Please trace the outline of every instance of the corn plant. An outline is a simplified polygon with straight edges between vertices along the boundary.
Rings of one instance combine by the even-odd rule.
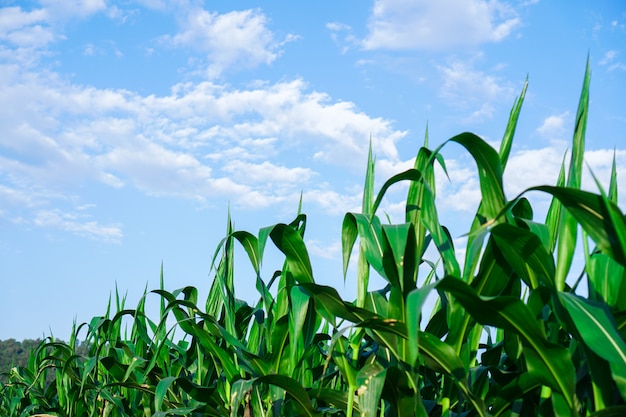
[[[76,327],[69,343],[47,339],[32,353],[28,366],[4,372],[7,382],[0,385],[0,415],[23,416],[41,413],[63,416],[358,416],[618,416],[626,413],[626,220],[618,205],[615,161],[607,192],[597,181],[597,193],[581,190],[590,78],[587,63],[569,160],[565,160],[554,185],[538,185],[508,199],[502,180],[526,92],[527,82],[514,104],[498,151],[472,133],[461,133],[430,150],[428,133],[416,156],[414,167],[387,180],[377,192],[374,187],[375,160],[370,146],[361,212],[345,214],[341,231],[344,280],[356,254],[356,300],[346,301],[335,288],[317,284],[304,239],[307,219],[300,206],[293,221],[262,228],[256,234],[235,230],[229,215],[226,234],[213,255],[213,279],[207,300],[200,306],[196,287],[186,287],[170,292],[164,289],[162,269],[160,289],[145,293],[134,310],[126,308],[127,300],[116,292],[104,315]],[[463,258],[457,255],[450,232],[440,220],[436,203],[436,173],[447,173],[443,151],[450,142],[462,146],[476,163],[482,199],[467,230],[467,245]],[[258,302],[250,305],[235,296],[235,247],[241,245],[254,271]],[[377,213],[389,188],[401,182],[409,182],[404,222],[382,221]],[[269,273],[261,266],[267,244],[275,245],[285,257],[281,270]],[[544,193],[553,199],[544,219],[537,219],[527,194]],[[159,317],[153,322],[145,311],[148,302],[159,302]],[[571,271],[576,250],[584,257],[584,272]],[[383,288],[371,288],[372,273],[384,279]],[[587,293],[578,289],[586,279]]]

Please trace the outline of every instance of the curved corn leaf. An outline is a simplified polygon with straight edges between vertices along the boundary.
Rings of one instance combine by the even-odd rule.
[[[554,280],[555,268],[553,258],[547,251],[538,236],[528,230],[508,224],[499,224],[490,231],[495,243],[515,272],[533,289],[537,287],[539,281],[551,288],[555,287]]]
[[[490,411],[493,417],[498,417],[504,413],[508,409],[512,406],[515,400],[521,398],[525,395],[539,388],[542,384],[537,379],[528,373],[523,373],[503,387],[497,394]]]
[[[474,290],[462,281],[453,277],[446,277],[437,283],[437,288],[444,291],[450,292],[475,320],[484,325],[490,325],[513,332],[521,338],[523,345],[527,347],[524,351],[527,358],[532,358],[535,365],[533,374],[545,384],[564,394],[570,408],[575,411],[575,371],[567,350],[561,347],[548,342],[543,328],[540,322],[536,320],[530,309],[520,300],[514,297],[503,296],[492,298],[479,297]]]
[[[368,262],[382,277],[386,278],[386,275],[383,264],[383,256],[386,248],[384,247],[385,243],[382,232],[382,227],[379,219],[375,216],[371,218],[367,214],[347,213],[344,217],[342,228],[342,246],[344,270],[344,278],[346,273],[350,257],[357,234],[360,239],[360,246]]]
[[[569,188],[548,186],[538,186],[527,189],[523,193],[534,190],[546,192],[557,198],[594,241],[600,250],[610,256],[622,265],[626,267],[626,220],[618,207],[608,199],[600,195],[581,190]]]
[[[313,274],[309,256],[300,232],[290,225],[282,224],[276,224],[272,229],[270,233],[270,237],[279,250],[285,254],[286,258],[286,264],[293,275],[297,282],[304,283],[310,283],[314,282]]]
[[[620,392],[626,397],[626,384],[626,344],[622,338],[608,310],[607,306],[603,303],[585,300],[578,296],[567,293],[559,293],[558,297],[570,315],[575,326],[585,344],[596,354],[610,363],[614,379],[620,388]]]
[[[235,231],[230,235],[234,238],[238,240],[248,255],[251,263],[257,275],[260,274],[261,260],[262,260],[257,237],[248,232],[244,231]]]
[[[473,394],[469,389],[465,365],[452,346],[443,342],[429,333],[425,332],[419,332],[419,349],[427,365],[432,369],[436,370],[452,377],[455,381],[456,385],[478,413],[481,417],[488,415],[484,402]]]
[[[304,415],[312,417],[320,416],[320,413],[313,408],[310,397],[305,389],[300,384],[297,380],[283,375],[265,375],[256,379],[256,383],[266,383],[280,388],[286,391],[295,401],[297,403],[300,410]]]
[[[372,207],[372,211],[369,216],[373,218],[377,210],[380,205],[385,194],[389,187],[399,182],[408,180],[413,181],[422,181],[423,177],[421,172],[415,169],[410,169],[393,176],[384,183],[380,190]]]
[[[466,132],[447,140],[444,144],[450,142],[455,142],[463,146],[473,157],[477,165],[482,198],[481,205],[484,209],[485,220],[491,220],[496,218],[506,203],[502,182],[502,168],[499,155],[492,147],[479,137],[472,133]]]

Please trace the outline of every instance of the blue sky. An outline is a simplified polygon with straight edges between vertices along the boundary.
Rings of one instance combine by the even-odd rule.
[[[369,140],[377,157],[377,184],[411,166],[428,124],[431,147],[463,131],[472,131],[498,147],[513,102],[528,75],[530,84],[504,183],[509,198],[528,186],[554,183],[563,156],[569,146],[587,53],[592,72],[586,163],[605,184],[615,151],[620,178],[626,177],[626,5],[619,1],[406,0],[282,2],[154,0],[0,1],[0,338],[68,337],[74,318],[79,324],[104,313],[109,295],[117,286],[132,309],[145,289],[157,288],[162,261],[168,290],[193,284],[205,294],[211,282],[211,255],[225,232],[229,207],[236,228],[256,232],[262,227],[293,219],[302,192],[304,212],[309,216],[306,239],[318,281],[338,287],[349,298],[353,291],[350,278],[344,285],[340,261],[340,230],[343,213],[359,209]],[[460,249],[480,195],[472,161],[453,145],[443,148],[451,180],[438,179],[438,205],[442,222],[450,227]],[[383,208],[396,221],[402,221],[402,200],[407,187],[394,187]],[[252,270],[243,263],[238,270],[238,296],[254,301]],[[268,280],[281,263],[270,248],[263,273]],[[538,209],[545,206],[547,199],[537,196]],[[621,196],[626,195],[626,180],[621,180]],[[147,302],[158,305],[154,295]]]

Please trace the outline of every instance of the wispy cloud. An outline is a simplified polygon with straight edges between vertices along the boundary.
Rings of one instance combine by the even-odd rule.
[[[619,51],[613,50],[608,50],[605,54],[601,60],[600,59],[599,65],[607,67],[607,71],[622,70],[626,70],[626,64],[625,64],[617,59],[619,55]]]
[[[452,58],[445,64],[435,65],[441,78],[440,95],[449,105],[470,112],[461,120],[465,123],[481,122],[492,117],[494,113],[496,103],[506,103],[514,96],[513,86],[507,81],[498,76],[498,67],[485,70],[475,68],[474,59],[463,60]]]
[[[275,35],[268,27],[268,18],[258,9],[252,9],[228,12],[223,14],[208,11],[204,9],[191,8],[186,10],[180,24],[182,30],[173,36],[167,35],[162,38],[169,45],[187,47],[207,54],[207,62],[206,75],[211,79],[218,77],[227,69],[238,67],[253,68],[263,64],[270,65],[281,53],[281,49],[284,44],[298,38],[294,35],[288,35],[283,39],[277,39]]]
[[[545,139],[550,141],[554,143],[559,142],[565,140],[566,128],[566,122],[570,121],[570,114],[568,110],[562,113],[557,115],[551,115],[545,118],[542,124],[537,128],[537,132]]]
[[[521,22],[515,10],[507,4],[499,1],[468,0],[454,0],[430,1],[426,0],[410,1],[376,0],[369,23],[369,35],[361,42],[364,49],[424,49],[439,50],[459,46],[476,45],[487,42],[498,42],[508,37]]]
[[[57,209],[47,210],[38,211],[32,223],[39,227],[55,229],[93,239],[109,242],[119,242],[123,237],[123,233],[120,225],[116,224],[110,225],[101,225],[96,221],[90,220],[88,216],[82,213],[65,213]]]

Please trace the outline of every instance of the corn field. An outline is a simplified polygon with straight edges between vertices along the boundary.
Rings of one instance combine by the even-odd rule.
[[[361,213],[345,213],[341,233],[344,278],[353,263],[356,267],[356,300],[344,300],[334,288],[317,284],[304,239],[307,219],[299,208],[293,221],[259,229],[257,234],[234,229],[229,217],[226,235],[214,253],[211,290],[203,304],[194,286],[168,292],[162,287],[144,294],[134,309],[117,293],[104,314],[74,327],[69,343],[46,339],[32,352],[28,366],[9,370],[0,388],[0,416],[29,416],[40,413],[62,416],[342,416],[626,416],[626,219],[618,206],[615,162],[607,191],[597,182],[596,193],[581,189],[591,70],[587,64],[570,150],[553,185],[537,185],[510,199],[505,196],[503,179],[527,85],[515,101],[498,151],[473,133],[461,133],[430,150],[427,137],[417,153],[414,167],[387,180],[379,190],[374,189],[375,160],[370,148]],[[467,244],[463,257],[458,255],[448,229],[439,222],[436,200],[435,173],[447,172],[441,150],[451,142],[462,146],[476,163],[482,199],[471,224],[466,226]],[[404,223],[391,224],[377,214],[386,191],[400,182],[408,185]],[[255,270],[258,303],[250,305],[236,297],[235,248]],[[266,245],[274,245],[284,257],[282,269],[269,275],[261,267]],[[535,218],[528,194],[545,193],[552,200],[544,220]],[[146,312],[147,296],[160,300],[159,316],[151,319]],[[572,269],[574,252],[585,258],[583,272]],[[370,275],[384,279],[384,288],[371,288]],[[88,345],[87,353],[76,353],[80,343]]]

